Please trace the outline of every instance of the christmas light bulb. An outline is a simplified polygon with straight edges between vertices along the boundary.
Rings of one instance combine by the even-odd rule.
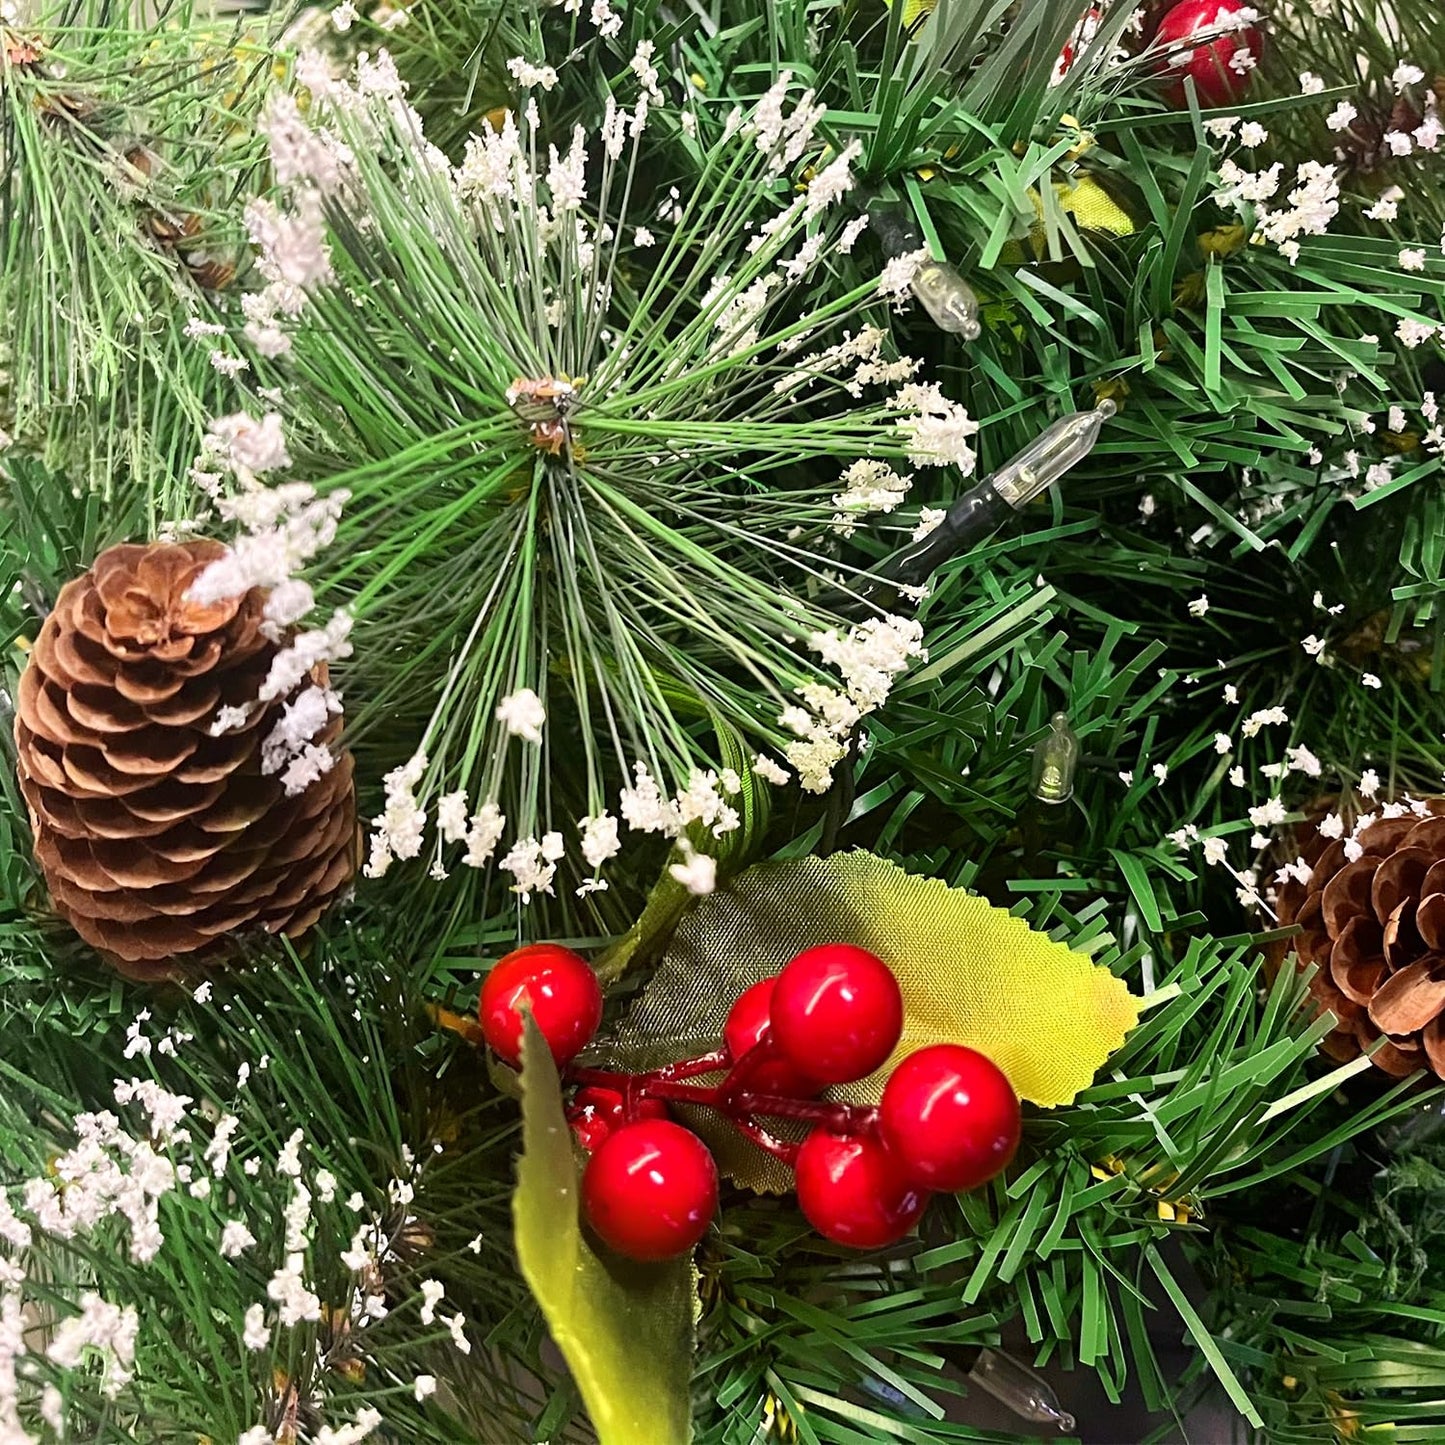
[[[989,1348],[983,1348],[969,1375],[969,1379],[1023,1419],[1040,1424],[1051,1424],[1061,1432],[1073,1431],[1076,1419],[1062,1407],[1056,1394],[1046,1381],[1011,1356]]]
[[[1079,742],[1065,713],[1059,711],[1050,718],[1049,733],[1033,748],[1033,765],[1030,792],[1035,799],[1046,804],[1056,805],[1066,803],[1073,794],[1075,776],[1080,754]]]
[[[865,600],[891,607],[897,600],[899,586],[917,586],[949,558],[995,531],[1012,511],[1021,509],[1086,457],[1094,445],[1104,422],[1116,414],[1117,406],[1107,398],[1089,411],[1072,413],[1055,422],[1011,459],[956,500],[949,508],[942,522],[920,539],[894,553],[873,569],[876,580],[864,583],[857,591]]]
[[[911,284],[913,294],[939,328],[946,332],[960,335],[969,340],[976,339],[981,333],[976,295],[955,269],[946,262],[926,261],[916,271]]]
[[[989,478],[995,492],[1016,509],[1024,506],[1045,490],[1090,453],[1104,422],[1116,414],[1116,403],[1106,398],[1090,411],[1073,413],[1055,422]]]

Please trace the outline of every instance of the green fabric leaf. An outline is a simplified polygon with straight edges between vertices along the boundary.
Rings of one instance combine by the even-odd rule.
[[[579,1182],[555,1064],[534,1022],[527,1018],[523,1043],[523,1148],[513,1206],[516,1250],[521,1270],[572,1373],[602,1445],[684,1445],[691,1437],[690,1396],[695,1300],[691,1262],[687,1255],[659,1264],[644,1264],[595,1253],[583,1236],[578,1219]]]

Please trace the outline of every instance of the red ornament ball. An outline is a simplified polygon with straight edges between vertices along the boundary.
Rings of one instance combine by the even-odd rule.
[[[735,1063],[771,1035],[770,1024],[772,999],[777,981],[777,977],[769,977],[751,986],[740,995],[733,1005],[724,1027],[723,1040],[729,1060]],[[823,1086],[815,1079],[800,1070],[787,1058],[773,1056],[754,1063],[742,1084],[748,1092],[796,1098],[814,1098]]]
[[[841,1135],[820,1127],[813,1130],[802,1144],[795,1163],[796,1191],[800,1210],[819,1234],[837,1243],[860,1249],[875,1249],[895,1242],[910,1231],[927,1206],[928,1193],[903,1179],[897,1164],[878,1137],[863,1134]]]
[[[770,1004],[771,1032],[782,1057],[823,1084],[842,1084],[862,1078],[883,1065],[902,1033],[903,1007],[901,991],[893,972],[871,952],[844,942],[813,947],[796,955],[778,975]]]
[[[629,1122],[629,1115],[623,1093],[610,1087],[592,1085],[578,1089],[566,1111],[566,1117],[579,1143],[588,1153],[592,1152],[614,1131]],[[666,1101],[646,1096],[633,1099],[630,1119],[664,1119],[670,1117]]]
[[[901,1062],[886,1082],[879,1108],[879,1131],[903,1176],[920,1187],[938,1191],[955,1192],[979,1187],[1000,1172],[1012,1159],[1020,1140],[1021,1122],[1019,1100],[1004,1073],[987,1056],[964,1046],[944,1043],[919,1049]]]
[[[584,1218],[604,1244],[622,1255],[641,1261],[665,1260],[693,1248],[706,1232],[718,1203],[718,1175],[712,1155],[697,1136],[674,1121],[651,1119],[625,1125],[611,1134],[592,1155],[583,1174],[581,1190]]]
[[[522,1004],[527,1004],[559,1068],[571,1060],[592,1038],[600,1024],[603,1003],[601,989],[593,969],[577,954],[556,944],[540,943],[518,948],[498,962],[484,980],[480,991],[479,1018],[488,1046],[509,1064],[519,1066],[522,1031]]]
[[[1176,105],[1184,104],[1184,77],[1192,76],[1202,105],[1210,106],[1230,105],[1247,87],[1254,63],[1260,58],[1264,37],[1252,22],[1259,15],[1241,0],[1182,0],[1163,16],[1153,39],[1161,75],[1169,80],[1168,98]],[[1214,37],[1197,44],[1193,38],[1202,31]]]

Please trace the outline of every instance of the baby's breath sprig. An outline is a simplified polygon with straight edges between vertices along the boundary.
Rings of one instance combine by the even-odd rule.
[[[691,98],[669,102],[645,40],[607,95],[595,135],[575,125],[565,146],[542,140],[546,88],[532,64],[514,70],[527,95],[470,139],[456,166],[430,145],[387,56],[362,57],[345,83],[308,55],[296,65],[311,105],[278,93],[264,118],[278,190],[247,209],[264,287],[246,297],[247,333],[290,367],[276,401],[295,437],[323,437],[351,460],[318,487],[347,495],[330,572],[315,579],[318,598],[356,621],[357,737],[402,710],[416,722],[412,751],[392,765],[371,835],[367,875],[425,855],[436,878],[458,865],[500,869],[523,902],[550,892],[566,859],[580,896],[607,888],[601,867],[621,849],[621,828],[702,845],[740,826],[743,779],[714,754],[717,726],[748,740],[760,779],[825,791],[860,719],[883,704],[896,677],[926,652],[918,622],[862,607],[863,623],[844,621],[822,597],[856,597],[860,567],[841,558],[838,541],[869,515],[897,511],[914,481],[903,468],[973,467],[973,421],[885,340],[886,307],[907,295],[915,257],[835,293],[816,283],[833,257],[850,252],[867,221],[842,213],[858,142],[824,140],[824,109],[784,71],[753,109],[699,131]],[[698,151],[695,176],[633,215],[642,133],[663,107]],[[390,693],[397,648],[415,655],[405,700]],[[714,877],[706,852],[688,851],[687,886]]]

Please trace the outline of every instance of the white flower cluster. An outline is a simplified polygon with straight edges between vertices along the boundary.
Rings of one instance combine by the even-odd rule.
[[[890,404],[900,410],[917,412],[916,416],[899,418],[895,424],[905,432],[908,455],[915,465],[924,467],[957,466],[965,477],[973,472],[977,456],[966,440],[979,432],[978,424],[971,420],[961,404],[944,397],[937,383],[910,382],[903,387],[890,399]]]
[[[853,463],[842,475],[843,489],[833,496],[832,505],[838,509],[832,523],[834,530],[845,536],[851,536],[864,515],[892,512],[904,501],[912,483],[912,478],[900,475],[884,462],[864,458]]]
[[[330,768],[334,760],[328,749],[311,741],[330,715],[341,712],[340,695],[326,687],[306,686],[318,665],[350,656],[350,616],[339,609],[322,628],[304,631],[287,640],[288,630],[314,609],[313,590],[296,573],[335,538],[340,514],[349,494],[341,488],[322,498],[305,482],[265,487],[260,474],[291,466],[279,415],[273,412],[257,419],[243,412],[213,420],[192,477],[210,496],[222,518],[244,529],[232,542],[226,555],[208,566],[191,586],[189,596],[201,605],[242,594],[254,586],[267,590],[261,631],[274,642],[283,643],[254,701],[220,707],[210,729],[215,736],[246,725],[257,706],[279,699],[291,699],[263,743],[263,772],[281,775],[287,795],[298,794]],[[223,484],[228,471],[236,484],[228,493]]]
[[[846,756],[848,738],[861,718],[884,704],[895,679],[913,658],[926,658],[920,623],[891,614],[853,627],[845,637],[836,631],[812,632],[807,645],[840,673],[844,689],[832,689],[818,683],[803,684],[796,690],[806,706],[789,706],[780,715],[779,722],[797,737],[784,750],[806,791],[823,792],[831,785],[833,767]]]

